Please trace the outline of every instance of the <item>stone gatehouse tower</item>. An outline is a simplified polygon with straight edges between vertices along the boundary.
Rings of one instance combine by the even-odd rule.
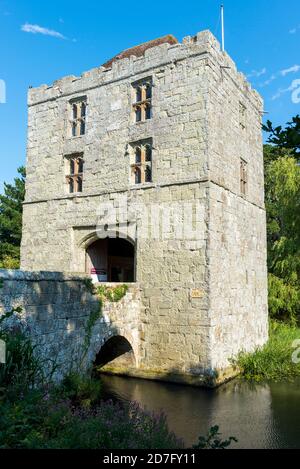
[[[100,281],[117,282],[134,282],[140,289],[141,305],[131,338],[137,358],[137,376],[164,377],[168,379],[200,381],[216,374],[220,382],[229,373],[230,359],[242,350],[253,350],[267,341],[267,298],[266,231],[261,127],[262,99],[250,86],[210,32],[204,31],[179,43],[172,35],[126,50],[102,66],[84,73],[79,77],[71,76],[29,91],[26,199],[24,205],[24,217],[21,266],[23,270],[50,271],[92,275]],[[110,217],[116,211],[115,226]],[[174,207],[176,214],[169,217]]]

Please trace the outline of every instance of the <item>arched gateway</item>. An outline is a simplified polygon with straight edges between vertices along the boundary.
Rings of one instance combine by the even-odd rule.
[[[135,281],[135,248],[133,244],[126,239],[118,238],[110,238],[108,237],[104,239],[98,239],[88,246],[86,250],[86,273],[91,274],[95,281],[104,282],[123,282],[130,283]]]

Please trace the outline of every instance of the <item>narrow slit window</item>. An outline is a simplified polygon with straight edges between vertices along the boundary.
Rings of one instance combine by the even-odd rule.
[[[152,86],[149,84],[147,84],[146,87],[146,99],[152,99]]]
[[[136,122],[140,122],[142,119],[142,111],[140,106],[137,106],[135,110],[136,120]]]
[[[77,192],[82,192],[82,178],[80,175],[77,179]]]
[[[74,183],[73,178],[70,178],[69,183],[69,192],[72,193],[74,192]]]
[[[246,127],[246,108],[244,104],[240,102],[239,105],[239,122],[240,128],[244,130]]]
[[[74,159],[71,159],[70,162],[70,175],[74,175],[75,173],[75,163]]]
[[[76,120],[77,118],[77,105],[75,104],[74,103],[72,107],[73,113],[73,119]]]
[[[139,85],[136,89],[136,102],[141,102],[142,100],[142,89]]]
[[[243,196],[245,196],[247,193],[248,178],[247,167],[247,162],[242,159],[240,161],[240,191]]]
[[[72,136],[75,137],[76,136],[77,128],[76,124],[74,122],[72,125]]]
[[[145,116],[146,120],[152,119],[151,118],[151,107],[149,103],[148,102],[145,106]]]
[[[137,184],[141,183],[141,172],[140,168],[135,168],[135,183]]]
[[[151,166],[149,165],[147,165],[145,169],[145,182],[151,182],[152,180],[152,173]]]
[[[141,149],[140,147],[136,147],[135,152],[135,160],[136,164],[140,164],[141,162]]]

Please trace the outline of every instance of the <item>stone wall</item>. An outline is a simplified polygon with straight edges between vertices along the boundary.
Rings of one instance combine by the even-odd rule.
[[[139,320],[141,312],[140,291],[136,284],[130,286],[125,296],[117,303],[105,302],[100,313],[99,299],[91,293],[86,283],[87,276],[73,276],[55,272],[37,272],[9,271],[0,269],[0,280],[2,285],[0,289],[0,316],[13,308],[22,307],[22,313],[16,314],[14,322],[20,323],[31,336],[40,357],[44,360],[48,372],[52,367],[52,363],[58,365],[55,377],[58,381],[66,373],[72,370],[84,371],[90,369],[103,345],[113,336],[120,336],[126,338],[132,347],[135,359],[135,366],[139,365]],[[88,328],[88,323],[92,313],[98,311],[98,319],[92,323],[90,340],[87,340]]]

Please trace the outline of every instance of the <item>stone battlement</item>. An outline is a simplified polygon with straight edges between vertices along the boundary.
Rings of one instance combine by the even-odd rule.
[[[74,75],[66,76],[56,81],[50,86],[45,84],[35,88],[30,88],[28,94],[28,105],[31,106],[44,102],[58,99],[76,94],[81,94],[86,91],[128,78],[135,75],[143,74],[148,70],[181,61],[193,56],[202,56],[207,59],[212,58],[209,66],[218,65],[221,67],[230,67],[223,69],[225,73],[230,74],[238,86],[246,92],[251,94],[253,104],[259,111],[263,110],[263,104],[261,96],[253,89],[243,73],[238,72],[236,65],[227,53],[222,52],[218,41],[209,30],[197,33],[194,37],[188,36],[183,39],[182,43],[172,44],[166,42],[157,46],[146,49],[143,56],[137,57],[133,55],[129,57],[114,60],[109,68],[105,66],[97,67],[83,73],[79,77]]]

